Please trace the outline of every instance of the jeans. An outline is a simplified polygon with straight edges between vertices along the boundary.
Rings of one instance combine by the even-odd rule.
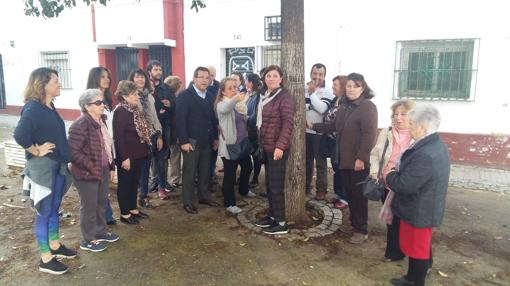
[[[107,199],[107,201],[105,209],[105,218],[107,222],[115,221],[114,220],[113,215],[113,211],[111,205],[111,203],[109,199]]]
[[[147,198],[149,186],[148,187],[149,181],[149,177],[152,158],[152,154],[149,154],[147,158],[142,162],[141,172],[139,186],[140,187],[139,198],[142,199]]]
[[[236,205],[236,201],[234,187],[235,182],[236,178],[236,174],[238,165],[242,166],[241,167],[241,171],[239,183],[239,195],[246,195],[249,191],[249,180],[252,169],[252,165],[251,161],[250,156],[246,156],[246,157],[239,160],[229,160],[224,157],[222,159],[224,166],[224,174],[222,187],[222,191],[224,199],[224,206],[227,207]]]
[[[54,175],[53,184],[50,194],[40,201],[39,205],[39,209],[36,215],[34,229],[37,242],[41,253],[46,253],[50,252],[49,241],[59,240],[59,210],[63,196],[65,177],[59,173],[59,169],[58,167],[53,171]]]
[[[157,149],[157,143],[156,145],[157,137],[153,136],[152,140],[153,142],[152,146],[152,151],[154,155],[155,164],[157,177],[158,186],[161,188],[165,188],[167,180],[168,156],[169,158],[169,145],[164,142],[162,149],[160,150]],[[150,167],[150,162],[149,165]]]

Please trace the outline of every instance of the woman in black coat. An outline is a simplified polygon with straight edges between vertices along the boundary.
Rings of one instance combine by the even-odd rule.
[[[395,169],[388,174],[385,179],[387,184],[395,194],[392,209],[393,213],[400,218],[400,231],[399,235],[401,251],[409,258],[409,262],[407,275],[390,280],[393,285],[424,285],[427,272],[432,263],[432,253],[431,249],[432,229],[440,225],[443,219],[450,171],[450,162],[447,148],[436,132],[439,126],[440,120],[439,112],[435,107],[428,105],[422,105],[412,109],[409,113],[411,135],[415,141],[403,154]]]

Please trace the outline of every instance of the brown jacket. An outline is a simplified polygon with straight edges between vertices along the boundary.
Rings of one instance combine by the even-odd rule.
[[[277,94],[275,98],[265,105],[262,111],[262,124],[259,131],[259,145],[261,143],[265,152],[274,152],[275,147],[285,151],[290,147],[295,111],[295,101],[292,95],[287,90],[283,90]]]
[[[102,154],[104,147],[104,142],[102,137],[100,137],[100,126],[89,114],[84,113],[72,124],[69,130],[69,136],[68,140],[71,151],[71,172],[76,180],[92,181],[102,181]],[[115,168],[111,164],[110,169]]]
[[[321,133],[337,132],[337,143],[339,147],[340,157],[340,169],[353,170],[357,159],[363,161],[366,169],[370,169],[370,153],[375,144],[377,136],[378,115],[376,106],[368,99],[361,97],[356,100],[351,102],[344,98],[338,110],[335,120],[325,123],[314,124],[313,129]]]

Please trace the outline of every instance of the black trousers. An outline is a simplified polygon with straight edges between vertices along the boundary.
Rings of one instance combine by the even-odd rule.
[[[117,193],[118,201],[120,210],[122,215],[126,215],[130,214],[130,210],[137,210],[137,191],[141,174],[142,165],[146,158],[136,159],[130,160],[130,168],[128,172],[119,165],[117,165],[118,182]]]
[[[399,243],[400,219],[394,215],[392,220],[392,224],[387,226],[387,238],[386,243],[385,258],[393,260],[399,260],[404,258],[405,254],[401,251]],[[385,190],[382,202],[384,203],[388,194],[388,190]]]
[[[268,201],[269,203],[269,210],[268,215],[274,219],[279,222],[285,221],[285,195],[284,191],[285,175],[286,162],[288,157],[288,153],[286,150],[280,160],[274,160],[274,152],[265,152],[265,158],[266,156],[265,164],[266,184]]]
[[[253,161],[253,176],[251,181],[257,183],[258,183],[258,180],[262,165],[262,163],[259,159],[258,156],[251,156]]]
[[[343,185],[348,197],[350,198],[349,205],[350,213],[350,217],[351,224],[355,231],[362,234],[368,234],[368,200],[363,196],[362,189],[362,185],[357,184],[362,181],[367,177],[369,173],[369,169],[358,171],[342,169],[341,171],[342,181]]]
[[[409,262],[407,275],[404,277],[409,281],[413,281],[415,286],[424,286],[427,273],[428,269],[432,267],[433,262],[432,251],[431,247],[430,254],[430,259],[416,259],[409,256]]]
[[[252,169],[252,165],[251,160],[249,155],[244,158],[239,160],[229,160],[224,157],[221,158],[223,162],[224,168],[224,174],[222,187],[222,191],[224,199],[224,206],[227,207],[236,205],[234,186],[236,178],[236,174],[238,165],[241,165],[241,170],[239,182],[239,195],[246,195],[249,190],[249,180]]]

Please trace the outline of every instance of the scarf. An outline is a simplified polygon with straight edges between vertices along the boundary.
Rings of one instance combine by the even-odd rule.
[[[135,128],[138,135],[141,143],[145,143],[151,146],[151,142],[150,138],[155,132],[153,128],[147,121],[140,110],[135,106],[136,107],[133,107],[128,104],[124,102],[125,103],[121,103],[121,106],[128,111],[133,113],[134,121]]]
[[[106,154],[107,152],[108,162],[108,163],[112,163],[113,159],[112,144],[113,142],[111,137],[110,136],[107,128],[106,125],[102,119],[99,123],[101,127],[101,132],[104,143]]]
[[[392,151],[388,162],[385,167],[383,171],[383,177],[385,178],[392,168],[397,167],[398,169],[400,158],[404,151],[408,149],[411,146],[412,138],[408,129],[400,129],[394,126],[393,126],[391,131],[393,138]],[[386,186],[389,192],[383,205],[379,213],[378,218],[380,221],[386,224],[391,225],[393,217],[393,214],[391,210],[391,204],[394,197],[394,194],[388,186]]]
[[[271,92],[270,92],[266,90],[263,94],[261,92],[260,97],[260,99],[257,111],[257,121],[256,123],[257,129],[260,129],[262,125],[262,113],[264,106],[268,104],[271,101],[281,92],[282,88],[281,87]]]

